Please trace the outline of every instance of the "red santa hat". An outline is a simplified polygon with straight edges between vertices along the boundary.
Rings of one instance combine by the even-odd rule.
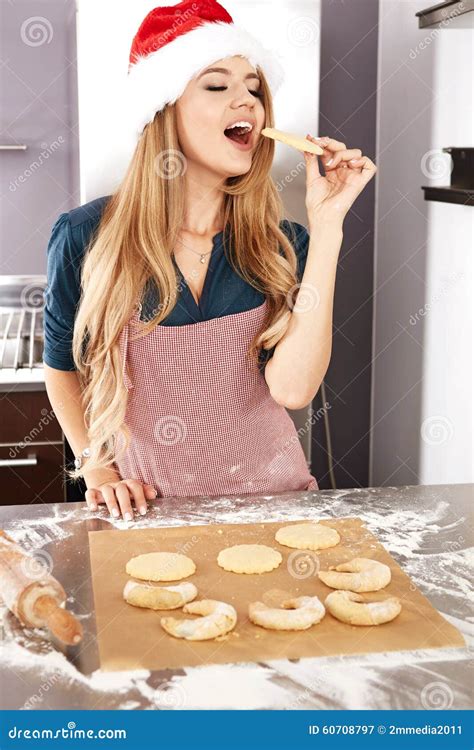
[[[228,12],[215,0],[185,0],[175,5],[156,8],[149,12],[138,29],[131,46],[127,79],[126,114],[131,135],[137,140],[148,122],[153,120],[156,112],[177,100],[193,77],[214,62],[228,56],[241,55],[247,59],[253,67],[259,66],[266,77],[271,91],[274,95],[284,78],[283,68],[274,53],[263,47],[259,41],[244,29],[236,26]]]

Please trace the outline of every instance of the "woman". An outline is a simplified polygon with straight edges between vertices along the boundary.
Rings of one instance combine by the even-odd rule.
[[[331,138],[307,138],[321,145],[326,176],[320,174],[317,156],[304,152],[307,174],[306,204],[309,234],[302,225],[283,219],[283,207],[270,173],[275,143],[259,134],[264,127],[273,125],[272,95],[281,83],[282,71],[276,59],[246,32],[235,27],[229,14],[218,3],[205,1],[154,9],[147,15],[134,38],[130,56],[128,113],[137,148],[118,191],[60,216],[54,227],[48,250],[48,289],[45,313],[45,366],[48,395],[77,458],[73,478],[85,477],[87,502],[92,510],[104,502],[113,516],[133,519],[133,504],[144,515],[147,500],[154,497],[265,493],[319,488],[309,470],[293,423],[285,409],[303,408],[315,397],[330,361],[334,284],[344,216],[376,169],[361,152]]]

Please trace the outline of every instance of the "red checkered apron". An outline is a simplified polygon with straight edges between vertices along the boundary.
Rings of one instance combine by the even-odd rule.
[[[132,478],[153,485],[160,496],[230,495],[257,494],[318,489],[317,481],[310,473],[294,424],[284,407],[277,404],[271,396],[263,374],[255,363],[245,359],[247,347],[264,322],[267,301],[250,310],[195,323],[175,326],[158,325],[145,336],[132,341],[130,336],[140,318],[140,309],[136,310],[120,334],[120,345],[124,382],[128,391],[128,402],[125,420],[130,429],[132,438],[128,451],[115,461],[122,478]],[[116,451],[124,444],[121,434],[116,442]]]

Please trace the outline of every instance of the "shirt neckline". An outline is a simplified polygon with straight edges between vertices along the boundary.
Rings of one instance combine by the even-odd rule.
[[[180,280],[183,284],[182,295],[189,312],[200,321],[205,320],[204,310],[207,299],[209,286],[211,282],[211,278],[214,271],[215,259],[217,254],[222,248],[222,239],[225,230],[223,229],[212,236],[212,247],[199,302],[197,303],[192,292],[189,287],[173,255],[172,259],[179,276]]]

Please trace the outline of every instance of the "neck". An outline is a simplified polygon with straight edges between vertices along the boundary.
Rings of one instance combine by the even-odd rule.
[[[181,227],[183,231],[200,236],[214,235],[223,228],[223,194],[220,188],[222,180],[218,181],[215,174],[212,178],[207,172],[207,178],[203,175],[197,179],[196,175],[190,174],[187,170],[185,184],[185,208],[183,220]]]

